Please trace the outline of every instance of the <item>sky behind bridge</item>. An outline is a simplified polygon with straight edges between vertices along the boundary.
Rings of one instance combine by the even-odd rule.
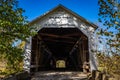
[[[98,19],[98,0],[19,0],[19,6],[23,8],[26,12],[25,11],[24,15],[27,16],[29,21],[31,21],[43,14],[52,9],[58,5],[60,4],[66,7],[74,12],[78,14],[86,19],[91,22],[95,23],[99,22],[97,21]]]

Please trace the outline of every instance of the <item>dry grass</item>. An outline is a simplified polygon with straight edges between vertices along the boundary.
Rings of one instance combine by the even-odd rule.
[[[0,78],[5,76],[6,64],[6,60],[4,59],[0,59]]]

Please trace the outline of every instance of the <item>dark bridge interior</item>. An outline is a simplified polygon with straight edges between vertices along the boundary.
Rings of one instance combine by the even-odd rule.
[[[40,71],[53,70],[51,71],[58,70],[58,71],[67,70],[82,71],[82,67],[84,62],[87,61],[87,62],[89,61],[88,44],[88,38],[77,28],[42,28],[38,33],[38,34],[33,37],[32,40],[32,46],[31,63],[31,71]]]

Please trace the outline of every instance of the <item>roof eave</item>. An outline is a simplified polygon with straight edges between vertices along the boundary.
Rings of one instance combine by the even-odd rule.
[[[65,10],[78,18],[79,18],[86,23],[95,28],[95,30],[99,27],[93,23],[92,23],[81,16],[69,9],[60,4],[58,6],[52,9],[40,16],[33,20],[29,23],[30,26],[36,22],[40,20],[38,19],[40,19],[49,14],[57,9],[61,7],[62,8]]]

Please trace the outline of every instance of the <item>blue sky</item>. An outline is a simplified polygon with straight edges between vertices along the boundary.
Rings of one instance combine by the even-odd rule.
[[[61,4],[71,10],[80,15],[86,19],[94,23],[96,23],[98,19],[98,3],[97,5],[98,0],[19,0],[19,6],[23,8],[26,12],[25,11],[24,15],[27,16],[29,21],[30,21],[36,18],[46,12],[52,9],[58,5]]]

